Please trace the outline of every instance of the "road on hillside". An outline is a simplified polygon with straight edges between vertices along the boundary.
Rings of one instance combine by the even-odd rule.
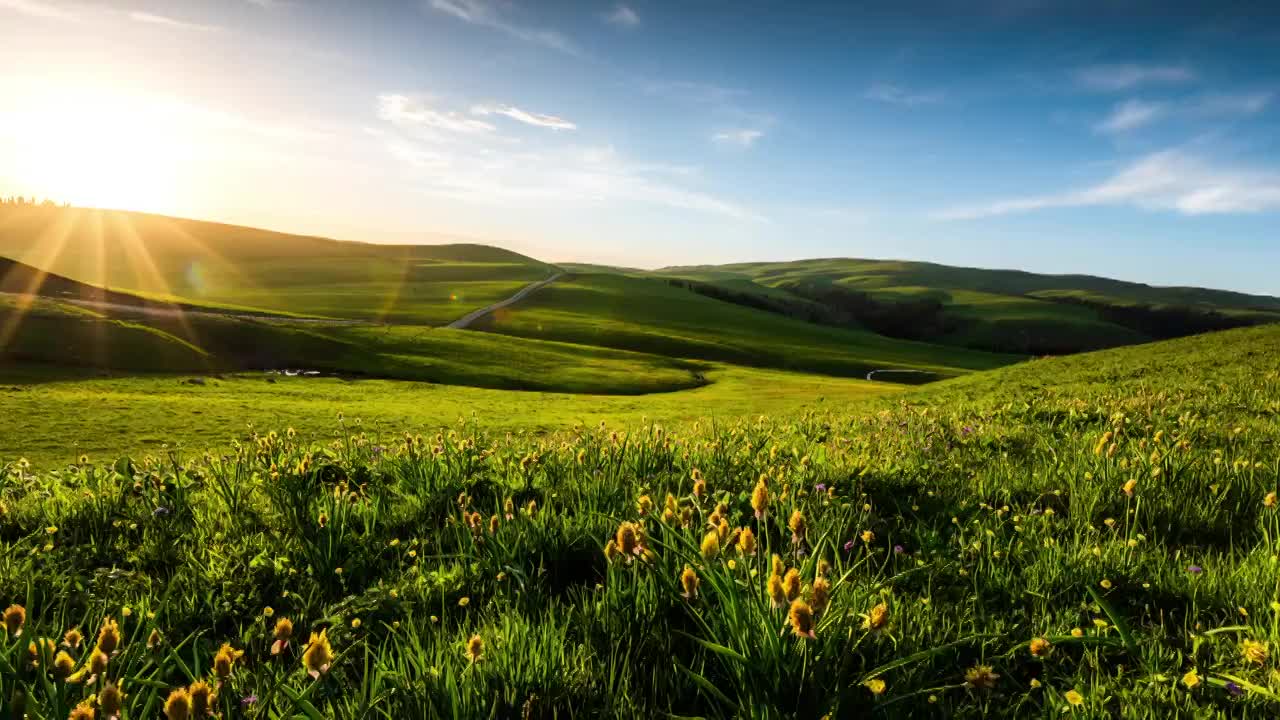
[[[483,308],[473,311],[444,327],[451,329],[462,329],[466,328],[475,321],[495,311],[506,307],[518,302],[534,292],[562,277],[565,273],[557,273],[546,279],[535,282],[523,288],[511,297]]]

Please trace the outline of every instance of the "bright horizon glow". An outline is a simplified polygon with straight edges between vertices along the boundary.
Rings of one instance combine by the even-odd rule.
[[[904,8],[857,2],[762,5],[494,0],[403,0],[356,6],[338,1],[0,0],[0,65],[18,70],[0,76],[0,193],[372,242],[482,241],[543,259],[647,267],[833,257],[893,258],[1049,273],[1085,273],[1160,285],[1194,285],[1280,295],[1280,247],[1273,238],[1280,207],[1280,73],[1271,10],[1137,2],[1118,10],[1112,3],[919,0]]]

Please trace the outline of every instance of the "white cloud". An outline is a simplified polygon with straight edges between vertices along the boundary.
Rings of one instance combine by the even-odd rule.
[[[428,0],[428,7],[463,21],[497,30],[522,41],[542,45],[572,55],[579,55],[579,50],[566,38],[558,32],[513,24],[505,20],[493,4],[487,0]]]
[[[477,134],[494,132],[495,128],[492,124],[471,118],[461,113],[450,111],[441,111],[428,107],[424,100],[397,94],[384,94],[378,96],[378,116],[398,126],[424,128],[430,130],[440,130],[462,134]]]
[[[560,117],[526,111],[514,106],[502,105],[476,105],[471,108],[471,114],[486,116],[493,114],[503,115],[526,124],[557,130],[577,130],[577,124]]]
[[[1053,208],[1108,206],[1129,206],[1149,210],[1171,211],[1186,215],[1280,212],[1280,174],[1251,168],[1215,165],[1176,148],[1147,155],[1101,183],[1084,189],[1054,194],[1007,199],[981,205],[954,208],[935,213],[934,218],[946,220],[969,220]]]
[[[33,17],[67,21],[74,21],[78,19],[76,14],[54,4],[37,0],[0,0],[0,9],[5,9]]]
[[[132,20],[143,23],[163,26],[177,29],[201,31],[210,31],[218,29],[213,26],[186,22],[167,17],[144,12],[135,11],[129,13],[128,17]]]
[[[1256,114],[1266,109],[1274,98],[1274,93],[1269,91],[1235,94],[1213,94],[1204,96],[1189,108],[1192,113],[1204,115],[1247,115]]]
[[[1131,99],[1118,104],[1109,115],[1094,128],[1097,132],[1112,134],[1129,131],[1148,124],[1158,119],[1168,111],[1164,103],[1148,102],[1136,99]]]
[[[712,135],[712,140],[719,144],[736,146],[745,148],[753,146],[764,134],[763,130],[753,129],[734,129],[718,132]]]
[[[634,28],[640,24],[640,19],[637,13],[633,9],[626,5],[622,4],[618,4],[614,10],[605,16],[605,22],[621,27],[628,28]]]
[[[943,101],[945,96],[940,92],[913,92],[896,85],[881,83],[876,83],[869,87],[863,96],[867,99],[887,103],[911,107],[938,103]]]
[[[1189,82],[1196,78],[1195,72],[1186,66],[1176,65],[1143,65],[1131,63],[1127,64],[1108,64],[1096,65],[1080,68],[1075,73],[1075,79],[1078,85],[1089,90],[1105,92],[1115,92],[1151,84],[1177,84]]]

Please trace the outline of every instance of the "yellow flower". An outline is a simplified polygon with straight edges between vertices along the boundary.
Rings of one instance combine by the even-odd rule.
[[[795,568],[791,568],[785,574],[782,580],[782,586],[788,601],[792,601],[799,597],[802,587],[802,583],[799,571]]]
[[[192,704],[190,695],[186,688],[178,688],[170,693],[164,705],[164,710],[167,720],[188,720],[191,716],[191,708]]]
[[[263,613],[262,613],[265,618],[271,618],[274,613],[273,607],[268,606],[263,609]]]
[[[91,676],[96,676],[105,673],[109,662],[109,656],[96,647],[90,655],[87,667]]]
[[[869,544],[874,542],[876,536],[873,531],[868,530],[864,530],[861,534],[861,538],[863,542]]]
[[[462,596],[458,601],[458,605],[461,607],[465,607],[469,605],[470,601],[469,596]]]
[[[794,633],[799,636],[811,639],[815,637],[813,630],[813,615],[811,609],[805,601],[797,598],[791,603],[788,615],[790,625]]]
[[[75,662],[73,658],[64,651],[59,651],[53,661],[53,671],[56,678],[64,680],[70,677],[74,670]]]
[[[116,684],[112,683],[108,683],[98,694],[98,701],[99,707],[104,715],[109,718],[114,717],[120,714],[125,696]]]
[[[479,634],[473,634],[466,643],[465,650],[465,654],[471,663],[477,663],[483,660],[483,640]]]
[[[755,555],[756,549],[756,539],[753,530],[749,527],[742,529],[737,538],[737,547],[739,552],[745,556],[751,556]]]
[[[637,508],[639,515],[644,516],[650,513],[653,507],[653,502],[651,496],[647,494],[640,496],[637,501]]]
[[[20,605],[14,604],[4,610],[3,615],[3,623],[8,633],[15,637],[20,636],[24,625],[26,621],[26,611],[24,607]]]
[[[154,649],[160,645],[163,639],[159,629],[153,628],[148,636],[147,645],[147,649]]]
[[[788,601],[786,592],[783,587],[782,578],[775,574],[771,574],[768,581],[767,586],[768,595],[774,608],[786,607]]]
[[[1072,637],[1079,638],[1084,636],[1084,632],[1081,628],[1077,627],[1072,629],[1070,633]]]
[[[1277,493],[1273,491],[1268,493],[1264,496],[1263,503],[1264,507],[1273,508],[1277,505]]]
[[[97,646],[102,652],[108,655],[112,654],[120,645],[122,638],[118,624],[114,619],[109,617],[104,620],[104,623],[98,635]]]
[[[1032,678],[1029,683],[1030,689],[1037,689],[1041,687],[1042,683],[1036,678]]]
[[[617,544],[615,539],[610,538],[606,544],[604,550],[604,555],[607,562],[612,562],[617,559],[620,555]]]
[[[786,568],[785,564],[780,556],[774,553],[771,558],[771,571],[773,575],[780,577],[784,574]]]
[[[1201,680],[1196,670],[1193,669],[1184,674],[1181,680],[1182,684],[1189,689],[1193,689],[1200,685]]]
[[[351,622],[351,627],[354,629],[360,629],[362,622],[360,618],[354,618]]]
[[[192,717],[201,718],[210,715],[216,703],[216,694],[211,686],[207,682],[200,680],[190,685],[188,689]]]
[[[793,534],[793,542],[799,542],[804,540],[807,534],[807,523],[804,514],[799,510],[795,510],[792,514],[789,520],[788,525]]]
[[[633,523],[629,521],[623,521],[616,532],[615,538],[617,550],[625,556],[635,555],[641,553],[641,546],[637,526]]]
[[[1108,579],[1104,579],[1100,582],[1100,586],[1104,589],[1108,589],[1108,590],[1112,588],[1112,582]]]
[[[308,644],[303,654],[303,663],[312,677],[317,677],[328,670],[334,658],[331,646],[327,636],[327,630],[323,630],[318,634],[312,633]]]
[[[1030,642],[1029,648],[1030,652],[1034,657],[1043,658],[1047,656],[1051,650],[1051,643],[1045,638],[1041,637],[1037,637]]]
[[[693,600],[697,598],[700,581],[696,573],[691,566],[686,565],[680,577],[680,581],[681,585],[684,590],[683,597],[689,600]]]
[[[219,678],[224,680],[228,678],[232,672],[234,667],[234,663],[240,659],[245,652],[236,650],[228,643],[224,643],[215,656],[213,664],[213,670],[215,675]]]
[[[704,559],[708,560],[712,560],[717,557],[720,551],[720,537],[717,531],[711,531],[706,534],[703,539],[701,545],[701,553]]]
[[[820,615],[825,611],[829,604],[830,598],[830,583],[824,576],[819,576],[814,579],[811,591],[812,607],[815,615]]]
[[[1079,706],[1083,705],[1084,701],[1083,695],[1073,688],[1064,693],[1064,697],[1071,706]]]
[[[879,678],[873,678],[862,683],[872,694],[878,696],[883,694],[886,689],[886,685],[885,681]]]
[[[1240,647],[1242,656],[1250,663],[1257,665],[1264,665],[1267,661],[1269,657],[1269,650],[1268,645],[1264,642],[1249,639],[1243,641]]]
[[[78,649],[83,641],[83,635],[77,628],[73,628],[66,631],[63,640],[63,645],[73,649]]]
[[[766,516],[770,500],[768,487],[763,476],[762,476],[755,486],[751,495],[751,505],[758,519]]]
[[[90,700],[86,700],[79,703],[71,712],[68,717],[68,720],[95,720],[96,714]]]
[[[966,684],[977,689],[991,689],[995,687],[1001,675],[994,672],[992,666],[982,665],[977,665],[966,670],[964,677]]]
[[[890,619],[889,606],[885,603],[880,603],[871,609],[867,614],[863,615],[863,629],[872,632],[878,632],[886,628]]]
[[[1123,484],[1122,491],[1126,496],[1132,497],[1136,488],[1137,483],[1137,479],[1130,479]]]

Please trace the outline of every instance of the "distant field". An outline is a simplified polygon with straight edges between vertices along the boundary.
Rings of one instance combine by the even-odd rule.
[[[192,376],[172,375],[109,377],[30,367],[0,368],[0,396],[4,403],[6,422],[0,426],[0,465],[24,456],[42,468],[73,462],[81,452],[100,460],[123,454],[158,453],[182,445],[194,451],[226,446],[234,439],[246,439],[252,431],[296,429],[307,439],[324,440],[339,430],[338,413],[345,414],[345,429],[366,432],[375,438],[389,440],[405,431],[429,433],[473,420],[492,432],[543,433],[567,430],[578,424],[638,427],[646,422],[669,424],[798,413],[806,409],[837,409],[853,402],[900,392],[903,387],[890,384],[724,366],[709,368],[707,387],[633,397],[509,391],[410,382],[241,374],[199,379],[203,386],[186,383]],[[612,368],[613,374],[624,375],[634,369]]]
[[[860,377],[872,369],[909,368],[932,371],[944,376],[1015,362],[1018,358],[897,340],[870,333],[821,326],[709,298],[655,279],[603,274],[571,276],[546,287],[525,301],[480,323],[475,327],[504,334],[626,349],[675,357],[715,360],[747,365]]]
[[[551,274],[550,266],[515,253],[481,245],[429,245],[397,246],[347,242],[131,212],[36,207],[0,209],[0,255],[92,285],[197,303],[326,317],[437,325],[449,322],[474,309],[507,297],[524,285]]]

